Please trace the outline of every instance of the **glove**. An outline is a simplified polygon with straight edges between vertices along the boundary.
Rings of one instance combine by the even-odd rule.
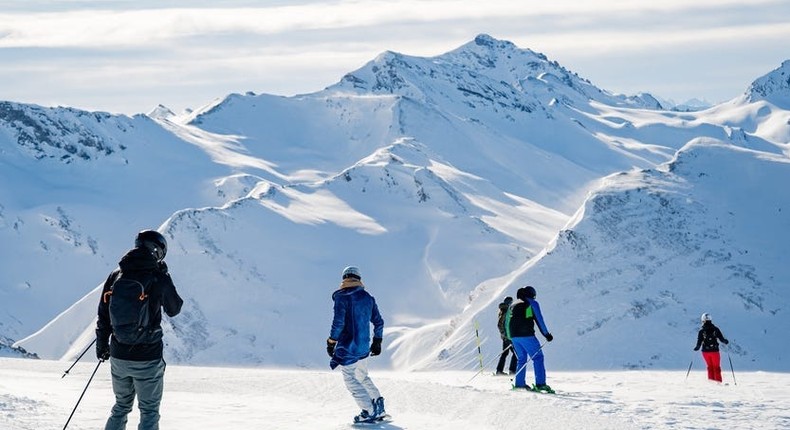
[[[728,345],[729,343],[729,341],[725,339],[722,341],[725,345]]]
[[[547,333],[545,336],[546,340],[549,342],[551,342],[553,339],[553,335],[551,333]]]
[[[697,351],[701,348],[697,347],[696,347],[692,350]]]
[[[382,338],[378,338],[374,337],[370,348],[370,355],[372,356],[376,356],[380,354],[381,352],[381,348]]]
[[[96,355],[99,360],[103,361],[107,361],[110,357],[110,355],[109,344],[102,342],[97,342],[96,345]]]
[[[158,264],[158,268],[160,272],[164,274],[168,274],[168,268],[167,264],[163,261],[160,261]]]
[[[326,350],[329,357],[334,357],[334,352],[336,343],[338,343],[336,341],[330,338],[331,339],[327,339]]]

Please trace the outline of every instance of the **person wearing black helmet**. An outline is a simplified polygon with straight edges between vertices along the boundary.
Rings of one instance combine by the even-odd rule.
[[[126,428],[127,416],[131,409],[136,395],[140,412],[139,430],[154,430],[159,428],[159,409],[163,392],[164,360],[161,321],[163,308],[167,316],[174,317],[180,312],[183,302],[177,292],[164,261],[167,250],[167,243],[163,235],[153,230],[145,230],[138,233],[135,239],[135,247],[123,256],[117,268],[111,272],[104,285],[99,303],[96,333],[96,356],[101,361],[110,360],[112,384],[116,400],[105,426],[105,430],[121,430]]]
[[[697,342],[693,351],[697,351],[702,347],[702,354],[707,366],[708,379],[713,381],[722,382],[721,368],[720,363],[719,340],[725,344],[730,343],[723,335],[720,329],[712,323],[712,319],[709,313],[703,313],[700,318],[702,326],[698,333]]]
[[[507,330],[507,335],[511,340],[518,358],[518,369],[515,376],[514,389],[525,389],[553,393],[551,387],[546,384],[546,375],[544,363],[544,357],[541,346],[535,335],[535,322],[540,332],[549,343],[554,339],[545,324],[539,304],[536,300],[536,290],[530,285],[517,290],[517,301],[512,304],[508,312],[505,325]],[[526,364],[528,359],[532,360],[535,377],[535,386],[529,387],[526,383]]]
[[[506,375],[504,368],[508,355],[511,356],[509,367],[509,374],[515,374],[517,367],[517,357],[513,349],[511,340],[506,336],[505,321],[509,307],[513,301],[513,297],[507,296],[498,306],[498,321],[497,325],[502,341],[502,350],[496,370],[496,375]]]

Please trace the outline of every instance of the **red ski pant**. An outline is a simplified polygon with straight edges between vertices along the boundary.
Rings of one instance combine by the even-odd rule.
[[[717,381],[722,382],[721,370],[720,363],[720,354],[717,350],[712,352],[702,352],[703,357],[707,365],[708,379]]]

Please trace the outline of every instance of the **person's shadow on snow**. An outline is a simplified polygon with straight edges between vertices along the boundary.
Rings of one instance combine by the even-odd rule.
[[[355,429],[363,429],[386,430],[404,430],[404,428],[394,424],[391,422],[384,422],[382,423],[355,423],[350,425],[350,428]]]

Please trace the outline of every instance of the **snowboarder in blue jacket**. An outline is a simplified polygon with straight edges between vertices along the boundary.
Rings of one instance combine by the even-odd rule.
[[[327,353],[331,358],[329,366],[333,369],[340,366],[346,386],[361,409],[360,414],[354,417],[354,422],[372,422],[385,417],[384,400],[379,391],[368,375],[367,357],[380,355],[384,323],[374,298],[366,291],[361,279],[360,270],[354,266],[348,266],[342,272],[342,281],[339,289],[333,293],[334,313],[330,334],[327,340]],[[370,323],[374,326],[372,342],[370,335]]]
[[[552,341],[553,337],[546,326],[538,303],[535,299],[537,291],[531,286],[527,286],[517,290],[517,300],[511,306],[507,314],[505,326],[507,330],[507,335],[511,340],[518,359],[518,368],[515,378],[514,389],[531,389],[526,384],[526,364],[528,359],[532,359],[535,377],[535,384],[532,390],[548,392],[554,392],[546,383],[546,374],[544,364],[544,357],[541,346],[535,335],[535,323],[537,322],[538,329],[548,342]]]

